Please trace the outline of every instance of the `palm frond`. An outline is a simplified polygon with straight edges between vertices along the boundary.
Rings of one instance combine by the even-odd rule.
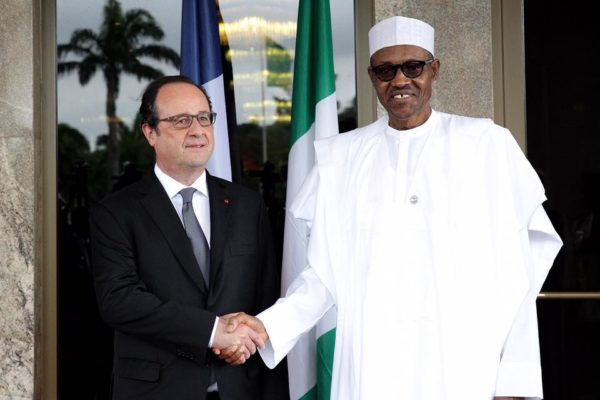
[[[66,44],[59,44],[57,47],[57,57],[60,59],[66,56],[70,53],[79,56],[85,56],[91,53],[90,49],[83,47],[71,44],[70,42]]]
[[[85,57],[79,64],[78,73],[79,81],[81,85],[86,85],[91,79],[95,74],[99,66],[96,58],[92,57]]]
[[[125,68],[124,71],[134,76],[140,81],[143,79],[152,80],[164,76],[163,72],[149,65],[137,62],[132,63]]]
[[[68,43],[59,44],[57,47],[57,55],[59,59],[71,53],[78,56],[86,56],[93,53],[93,49],[97,48],[98,44],[98,38],[95,32],[89,29],[80,29],[73,32]]]
[[[148,37],[158,41],[164,38],[164,32],[152,15],[145,10],[137,9],[128,11],[125,15],[125,37],[132,38],[137,41],[141,38]]]
[[[139,47],[132,52],[132,55],[137,58],[142,57],[147,57],[170,64],[176,68],[179,68],[180,62],[180,58],[178,53],[172,49],[166,46],[160,45],[149,44],[147,45],[143,45]]]
[[[58,75],[63,75],[68,74],[72,72],[78,68],[80,63],[75,61],[71,61],[73,62],[59,62],[57,65],[57,69]]]
[[[70,39],[69,43],[76,46],[83,47],[91,47],[97,44],[98,40],[98,36],[95,32],[90,29],[78,29],[73,32]]]

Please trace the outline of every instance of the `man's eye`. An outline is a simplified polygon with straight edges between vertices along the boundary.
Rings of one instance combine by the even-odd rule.
[[[191,121],[191,117],[189,116],[182,116],[175,119],[174,124],[177,127],[185,127],[189,125]]]
[[[404,66],[405,71],[409,71],[413,72],[419,70],[421,66],[420,63],[406,63]]]
[[[209,120],[208,116],[204,115],[200,115],[202,116],[199,116],[199,120],[201,123],[202,124],[209,123],[210,120]]]
[[[388,74],[392,72],[395,69],[389,66],[384,66],[377,69],[379,70],[377,72],[380,74]]]

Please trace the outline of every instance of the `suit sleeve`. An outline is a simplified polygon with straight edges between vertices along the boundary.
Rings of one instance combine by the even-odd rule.
[[[151,292],[139,275],[137,266],[133,240],[125,223],[119,220],[111,209],[101,204],[93,209],[91,216],[91,227],[93,271],[98,307],[103,320],[114,329],[126,334],[137,336],[202,365],[206,362],[209,341],[215,320],[215,315],[201,308],[167,300],[163,300]]]

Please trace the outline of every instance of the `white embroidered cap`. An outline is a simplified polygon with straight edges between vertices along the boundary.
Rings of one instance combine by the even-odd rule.
[[[428,24],[420,20],[401,16],[395,16],[381,21],[372,27],[369,31],[369,51],[371,56],[377,51],[386,47],[398,45],[413,45],[418,46],[428,51],[434,56],[434,28]]]

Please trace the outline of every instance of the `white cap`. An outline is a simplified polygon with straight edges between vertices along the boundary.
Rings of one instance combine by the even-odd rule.
[[[377,51],[386,47],[398,45],[414,45],[422,48],[434,55],[434,28],[421,20],[399,16],[395,16],[381,21],[372,27],[369,32],[369,52],[371,57]]]

